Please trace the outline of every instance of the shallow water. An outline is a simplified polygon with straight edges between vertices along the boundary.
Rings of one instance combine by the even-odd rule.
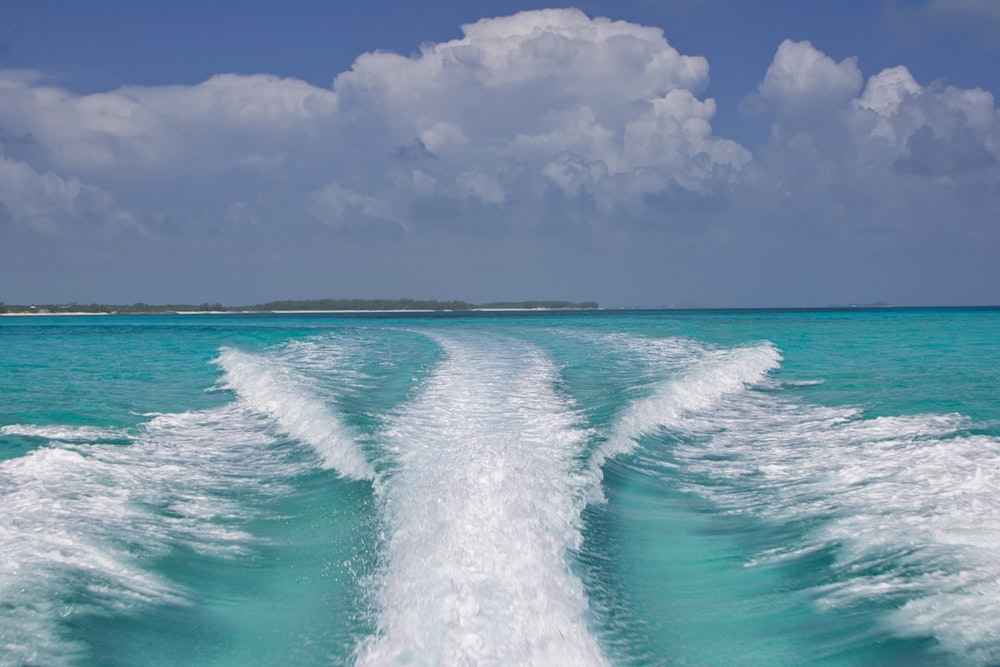
[[[876,311],[611,312],[456,315],[254,315],[3,318],[0,322],[0,600],[0,665],[538,664],[621,665],[1000,665],[1000,310]]]

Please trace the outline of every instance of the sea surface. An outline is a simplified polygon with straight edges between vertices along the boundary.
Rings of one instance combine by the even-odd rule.
[[[822,310],[818,311],[614,311],[529,313],[189,315],[0,318],[0,666],[486,665],[927,666],[1000,665],[1000,309]]]

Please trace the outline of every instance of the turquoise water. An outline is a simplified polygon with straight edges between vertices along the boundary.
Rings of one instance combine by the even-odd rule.
[[[1000,310],[926,310],[867,311],[617,312],[450,315],[239,315],[0,318],[0,665],[906,665],[1000,665]]]

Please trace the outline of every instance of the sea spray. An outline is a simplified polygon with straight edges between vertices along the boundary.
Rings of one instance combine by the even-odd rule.
[[[5,426],[5,433],[26,434],[49,442],[21,457],[0,462],[0,550],[5,556],[0,562],[0,640],[2,665],[60,665],[77,663],[88,647],[73,638],[66,625],[85,614],[131,613],[149,605],[181,605],[189,603],[189,592],[154,571],[153,562],[179,546],[203,556],[226,558],[240,555],[255,539],[242,528],[254,510],[234,500],[234,495],[263,496],[281,492],[281,481],[302,470],[302,465],[290,462],[272,438],[252,426],[255,419],[238,406],[229,405],[207,411],[157,416],[136,430],[127,444],[106,444],[107,439],[121,440],[124,436],[118,429],[20,424]]]
[[[841,609],[881,609],[882,628],[899,637],[934,637],[942,649],[974,664],[996,664],[1000,659],[1000,539],[1000,477],[1000,438],[975,432],[976,424],[959,414],[923,414],[869,418],[858,408],[809,405],[772,392],[758,391],[729,396],[718,405],[692,411],[687,418],[663,424],[679,437],[669,464],[683,470],[684,488],[734,512],[751,513],[774,524],[810,527],[797,538],[762,552],[747,563],[752,566],[796,562],[822,552],[833,558],[829,570],[812,586],[818,608],[829,613]]]
[[[605,657],[587,627],[588,611],[582,584],[572,572],[568,558],[580,542],[580,487],[583,478],[575,463],[587,438],[566,398],[555,391],[556,368],[540,349],[503,337],[437,335],[446,356],[413,399],[399,410],[384,433],[385,448],[396,458],[396,469],[386,482],[384,502],[387,529],[385,563],[375,594],[378,606],[377,633],[359,644],[357,664],[498,665],[605,665]]]
[[[223,348],[216,362],[225,370],[224,385],[236,391],[249,408],[273,418],[281,429],[290,436],[311,446],[321,458],[325,467],[336,470],[339,474],[355,479],[374,479],[374,470],[357,443],[357,437],[311,389],[307,379],[284,364],[264,356],[252,354],[229,348]]]
[[[997,309],[848,311],[632,312],[497,314],[135,316],[95,318],[5,318],[0,333],[0,569],[0,665],[195,665],[399,663],[399,646],[424,647],[401,632],[379,632],[408,617],[401,554],[409,544],[415,564],[434,543],[419,524],[442,519],[434,502],[396,512],[411,491],[432,485],[433,476],[402,465],[416,433],[429,442],[496,442],[512,454],[476,476],[506,498],[521,450],[528,411],[471,409],[477,404],[518,405],[518,378],[542,361],[539,424],[568,411],[573,455],[547,472],[545,492],[526,486],[535,506],[521,509],[518,539],[537,544],[535,526],[561,526],[561,498],[572,497],[570,517],[581,507],[580,489],[603,488],[609,501],[583,509],[580,551],[558,547],[559,558],[543,561],[527,548],[523,557],[556,572],[565,566],[585,584],[563,596],[575,612],[546,618],[581,618],[613,664],[803,665],[837,667],[903,664],[924,667],[1000,664],[997,649],[997,528],[1000,345]],[[319,405],[333,428],[296,431],[285,409],[263,400],[256,410],[219,364],[207,363],[228,348],[256,358],[290,400]],[[376,470],[374,483],[338,475],[314,446],[320,432],[346,434],[326,441],[357,449]],[[724,357],[761,366],[700,405],[686,402],[699,392],[698,375]],[[491,597],[469,586],[480,612],[463,603],[444,626],[449,635],[484,637],[481,648],[525,643],[475,628]],[[439,391],[446,357],[486,362],[482,384],[462,393]],[[456,607],[433,562],[414,581],[435,593],[440,609],[419,608],[433,621]],[[459,489],[475,488],[472,479],[438,474]],[[574,580],[557,573],[538,587],[550,600],[549,584]],[[413,649],[415,663],[442,655]],[[461,423],[452,416],[475,413],[482,418]],[[612,444],[624,446],[612,461],[605,457]],[[552,543],[576,544],[572,531]],[[407,538],[407,515],[417,519]]]
[[[673,339],[657,341],[636,337],[615,337],[616,344],[633,348],[637,355],[644,357],[652,375],[661,378],[652,382],[647,395],[634,400],[625,407],[614,422],[604,442],[591,457],[592,499],[600,499],[600,469],[608,459],[634,451],[640,437],[683,420],[691,412],[707,409],[724,397],[761,381],[780,364],[781,355],[771,343],[762,343],[754,346],[729,349],[713,349],[695,345],[690,341]]]

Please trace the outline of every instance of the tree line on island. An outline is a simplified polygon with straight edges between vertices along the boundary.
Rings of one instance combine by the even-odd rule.
[[[233,313],[299,311],[450,311],[499,310],[572,309],[596,309],[600,306],[594,301],[580,302],[545,300],[495,302],[476,304],[457,300],[447,301],[404,299],[314,299],[273,301],[251,306],[226,306],[220,303],[204,303],[197,305],[174,304],[154,305],[139,302],[130,305],[82,304],[11,305],[0,302],[0,313],[27,314],[91,313],[96,314],[136,314],[202,312],[229,312]]]

